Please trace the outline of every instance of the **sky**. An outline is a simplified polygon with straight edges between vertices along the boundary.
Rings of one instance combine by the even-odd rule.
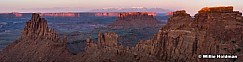
[[[204,7],[219,6],[234,6],[234,10],[241,11],[243,10],[243,0],[0,0],[0,13],[13,12],[83,12],[88,11],[92,9],[109,8],[111,7],[116,8],[124,8],[137,7],[156,8],[160,8],[174,10],[186,10],[188,13],[193,14],[197,13],[200,9]]]

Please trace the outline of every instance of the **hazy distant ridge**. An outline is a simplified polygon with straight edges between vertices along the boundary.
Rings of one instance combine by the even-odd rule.
[[[131,8],[109,8],[95,9],[91,10],[91,12],[154,12],[163,13],[170,12],[172,11],[168,9],[156,8],[152,8],[138,7],[133,7]]]

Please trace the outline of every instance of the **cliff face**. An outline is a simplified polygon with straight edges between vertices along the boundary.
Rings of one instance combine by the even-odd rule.
[[[34,62],[38,61],[43,62],[64,61],[66,61],[70,55],[66,49],[66,38],[63,39],[59,38],[54,30],[48,28],[47,21],[43,18],[40,17],[39,14],[32,14],[32,17],[30,21],[26,22],[26,25],[22,33],[22,36],[17,40],[13,43],[11,44],[2,51],[0,56],[0,60],[3,62]]]
[[[163,61],[168,62],[221,62],[238,62],[243,61],[243,46],[243,20],[242,13],[237,11],[233,11],[232,7],[212,7],[204,8],[193,18],[183,10],[173,12],[173,15],[165,26],[161,28],[157,34],[155,34],[153,38],[149,40],[143,40],[136,45],[135,47],[131,48],[125,48],[118,44],[118,35],[112,32],[104,33],[99,33],[97,42],[90,39],[86,39],[86,45],[85,52],[75,55],[71,55],[67,52],[65,38],[63,39],[59,38],[56,33],[52,30],[48,28],[46,20],[42,18],[37,14],[33,14],[32,19],[25,24],[27,24],[22,33],[22,36],[12,44],[3,50],[0,54],[0,61],[7,62],[34,62],[38,61],[43,62],[51,62],[55,61],[60,62],[65,62],[69,61],[74,62],[127,62],[159,62]],[[236,59],[199,59],[198,56],[202,54],[212,54],[214,55],[219,54],[223,54],[236,55],[239,57]],[[123,16],[120,18],[123,19]],[[130,18],[133,19],[133,17]]]
[[[118,35],[112,32],[110,32],[103,34],[104,33],[99,33],[98,38],[98,42],[94,42],[93,40],[89,39],[86,40],[86,46],[85,51],[82,55],[82,53],[75,56],[74,55],[74,59],[73,62],[94,62],[98,61],[103,62],[112,62],[114,61],[119,62],[126,61],[124,62],[129,62],[134,61],[134,59],[131,55],[130,56],[128,52],[127,54],[127,51],[117,44],[117,41]]]
[[[153,13],[152,15],[145,12],[131,12],[127,13],[122,13],[118,16],[117,20],[110,25],[108,26],[115,28],[134,28],[149,27],[153,27],[158,26],[159,22],[153,17]]]
[[[181,10],[173,12],[173,15],[170,19],[169,17],[167,24],[161,29],[164,30],[169,30],[180,29],[184,29],[189,27],[193,20],[193,18],[189,15],[191,14],[187,14],[185,10]]]
[[[241,13],[237,11],[233,11],[232,7],[214,7],[210,8],[206,8],[208,9],[206,11],[204,7],[202,10],[200,10],[198,14],[197,13],[194,19],[193,19],[187,14],[183,11],[178,11],[174,12],[172,17],[169,20],[166,26],[162,27],[162,29],[155,35],[153,39],[139,43],[134,49],[138,51],[141,50],[146,51],[142,53],[145,53],[150,54],[156,56],[158,59],[168,61],[177,61],[175,62],[184,61],[188,61],[209,62],[222,62],[227,61],[231,62],[236,61],[242,61],[242,52],[243,28],[243,24],[242,13]],[[212,59],[214,60],[208,59],[198,59],[198,55],[200,55],[201,54],[222,54],[237,55],[239,59]]]
[[[202,12],[200,12],[200,10],[198,14],[196,14],[195,21],[194,23],[197,25],[193,25],[193,27],[198,28],[197,43],[198,43],[197,47],[199,48],[197,51],[198,54],[230,54],[237,55],[239,59],[235,60],[238,61],[242,61],[242,55],[243,54],[242,50],[243,42],[242,43],[243,37],[243,20],[242,13],[241,13],[238,11],[233,11],[233,7],[215,7],[211,8],[208,8],[212,11]],[[232,59],[230,60],[224,60],[227,61],[233,61]],[[211,61],[209,60],[201,60],[204,61]],[[219,10],[214,10],[217,9]],[[216,59],[215,61],[217,61]]]

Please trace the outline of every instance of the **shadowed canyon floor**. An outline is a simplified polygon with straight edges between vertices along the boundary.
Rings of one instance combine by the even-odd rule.
[[[149,40],[142,40],[134,47],[126,47],[118,44],[119,40],[119,36],[113,32],[102,33],[102,32],[99,33],[97,42],[87,37],[85,51],[77,54],[72,54],[67,50],[66,45],[67,38],[58,36],[56,32],[52,29],[48,28],[46,19],[40,17],[39,14],[32,14],[31,20],[27,22],[25,27],[20,38],[13,43],[6,47],[0,54],[0,61],[7,62],[239,62],[243,61],[243,20],[242,13],[238,11],[233,11],[233,7],[207,7],[200,10],[195,16],[195,18],[193,18],[183,10],[173,12],[173,16],[169,18],[168,23],[164,26]],[[197,56],[201,54],[225,54],[236,55],[239,57],[236,59],[199,59]]]

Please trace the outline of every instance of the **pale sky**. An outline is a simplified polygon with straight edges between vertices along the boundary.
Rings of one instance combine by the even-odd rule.
[[[9,12],[78,12],[87,11],[93,9],[106,8],[111,7],[120,8],[139,7],[156,8],[160,8],[174,10],[186,10],[188,13],[193,14],[194,14],[203,7],[210,6],[234,6],[234,9],[237,10],[242,11],[243,9],[243,0],[0,0],[0,13]]]

